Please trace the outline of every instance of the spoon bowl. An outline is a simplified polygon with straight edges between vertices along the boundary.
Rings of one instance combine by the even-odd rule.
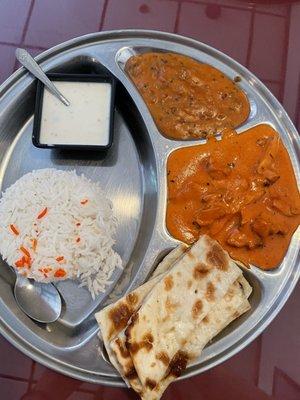
[[[14,295],[17,303],[22,310],[31,318],[42,323],[50,323],[56,321],[59,317],[61,313],[62,304],[60,295],[55,286],[50,283],[42,283],[31,280],[16,273],[16,280],[14,288]]]

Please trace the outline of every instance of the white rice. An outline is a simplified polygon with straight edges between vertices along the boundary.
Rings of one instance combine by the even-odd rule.
[[[22,177],[4,192],[0,201],[0,252],[9,265],[15,268],[20,273],[41,282],[49,282],[78,277],[81,281],[81,286],[87,286],[93,297],[105,290],[115,269],[122,268],[121,258],[113,249],[116,226],[116,220],[113,215],[112,204],[106,197],[98,183],[92,182],[85,177],[76,175],[75,171],[69,172],[53,169],[40,169],[27,174]],[[27,250],[30,254],[30,259],[26,254]],[[60,277],[56,275],[65,275]]]

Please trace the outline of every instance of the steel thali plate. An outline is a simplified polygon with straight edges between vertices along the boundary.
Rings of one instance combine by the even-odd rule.
[[[124,273],[114,275],[114,282],[106,293],[92,300],[88,292],[71,281],[59,282],[59,288],[66,302],[61,318],[53,324],[37,324],[24,315],[17,307],[12,293],[13,277],[3,261],[0,270],[0,331],[6,338],[23,352],[43,364],[72,377],[91,382],[117,386],[125,385],[118,374],[105,359],[97,333],[98,329],[93,314],[105,304],[145,281],[160,258],[179,243],[167,233],[165,222],[166,198],[166,163],[168,155],[176,148],[203,143],[199,140],[187,141],[168,140],[159,133],[139,93],[124,72],[124,65],[131,55],[148,51],[171,51],[187,55],[216,67],[232,78],[238,75],[242,78],[240,85],[250,99],[251,113],[245,124],[238,128],[239,132],[261,123],[268,123],[278,131],[289,153],[299,185],[300,179],[299,160],[300,146],[298,133],[283,108],[266,87],[249,71],[223,53],[197,41],[179,36],[160,32],[128,30],[97,33],[77,38],[57,46],[41,54],[37,59],[46,72],[98,73],[104,67],[110,70],[120,81],[117,91],[117,106],[114,143],[106,158],[81,154],[75,156],[61,152],[34,148],[31,141],[35,91],[36,82],[21,68],[0,87],[0,186],[2,191],[24,174],[34,169],[52,167],[84,173],[87,177],[100,182],[113,204],[118,221],[116,248],[124,261]],[[205,348],[201,356],[183,373],[183,378],[202,372],[222,362],[243,348],[259,335],[278,313],[290,295],[299,277],[299,251],[300,233],[299,229],[294,235],[288,251],[281,265],[274,271],[265,272],[252,266],[246,276],[254,288],[250,300],[253,309],[229,326]]]

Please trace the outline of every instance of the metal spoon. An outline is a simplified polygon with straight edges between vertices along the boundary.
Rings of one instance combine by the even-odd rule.
[[[53,83],[46,75],[40,67],[33,58],[25,49],[17,48],[15,52],[16,57],[21,64],[26,68],[38,79],[43,82],[50,92],[58,98],[61,102],[67,106],[71,103],[66,99]]]
[[[39,322],[46,323],[53,322],[58,319],[61,313],[62,304],[60,295],[56,288],[51,283],[42,283],[30,280],[16,273],[16,280],[14,288],[14,295],[17,303],[22,310],[31,318]]]

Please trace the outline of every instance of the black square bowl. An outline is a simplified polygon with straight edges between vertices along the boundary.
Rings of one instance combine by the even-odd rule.
[[[51,81],[82,82],[102,82],[111,84],[111,97],[110,114],[109,137],[109,141],[107,145],[88,145],[56,144],[44,144],[40,143],[40,133],[44,92],[45,85],[40,81],[38,79],[37,86],[35,104],[34,122],[33,125],[32,141],[34,146],[40,148],[52,149],[75,150],[81,150],[104,151],[109,149],[113,142],[114,120],[115,99],[116,85],[116,80],[112,75],[108,73],[94,74],[75,74],[55,73],[47,74],[47,76]]]

